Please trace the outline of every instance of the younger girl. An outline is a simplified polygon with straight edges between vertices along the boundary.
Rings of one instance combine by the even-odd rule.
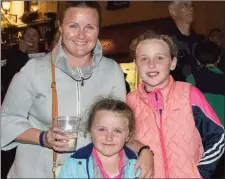
[[[138,85],[138,89],[128,94],[127,99],[127,103],[131,106],[134,111],[136,119],[136,131],[135,135],[139,141],[146,145],[150,145],[154,152],[155,178],[209,178],[215,169],[218,162],[224,151],[224,130],[218,118],[206,100],[203,94],[195,87],[188,83],[175,81],[170,75],[170,70],[175,70],[177,59],[177,49],[171,39],[167,36],[155,34],[154,32],[148,31],[133,41],[131,45],[131,49],[134,57],[138,72],[143,81]]]
[[[125,143],[129,140],[133,133],[134,129],[134,115],[131,109],[128,105],[121,101],[110,99],[103,99],[96,103],[92,107],[88,121],[88,130],[92,138],[92,143],[80,149],[73,154],[65,163],[59,174],[59,178],[134,178],[139,174],[139,170],[135,176],[135,169],[136,157],[135,153],[125,146]]]

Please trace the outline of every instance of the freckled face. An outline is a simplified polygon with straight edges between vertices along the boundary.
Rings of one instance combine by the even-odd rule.
[[[162,40],[154,39],[150,40],[145,40],[139,43],[136,49],[136,58],[135,60],[138,72],[140,76],[144,83],[147,90],[150,91],[156,88],[161,88],[165,86],[169,78],[170,70],[174,70],[176,66],[176,58],[172,59],[170,54],[170,50],[168,44]]]
[[[129,133],[128,120],[121,115],[118,114],[114,112],[103,110],[102,111],[98,111],[95,116],[95,118],[91,128],[91,135],[93,143],[98,153],[105,156],[112,156],[119,153],[121,149],[122,149],[129,138]]]

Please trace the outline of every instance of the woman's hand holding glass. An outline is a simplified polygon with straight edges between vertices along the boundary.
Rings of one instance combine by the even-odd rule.
[[[51,127],[46,132],[44,136],[44,144],[45,146],[54,150],[58,152],[63,152],[68,150],[69,141],[69,137],[67,136],[62,128],[56,127]]]

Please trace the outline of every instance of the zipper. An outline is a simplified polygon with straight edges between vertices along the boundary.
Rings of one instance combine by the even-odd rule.
[[[80,81],[77,81],[77,116],[79,119],[81,112],[81,91],[80,84],[79,86]],[[79,74],[81,78],[81,86],[84,86],[84,79],[82,75],[81,71],[79,67],[77,67],[78,71]]]
[[[86,172],[87,170],[88,179],[90,179],[89,166],[88,168],[89,159],[89,157],[86,162]]]
[[[77,81],[77,86],[76,84],[77,88],[77,115],[78,119],[80,116],[80,112],[81,114],[80,110],[81,108],[80,109],[81,103],[80,105],[81,99],[80,100],[81,96],[80,92],[81,94],[81,92],[79,83],[81,82]]]
[[[159,127],[157,121],[156,122],[157,127],[159,134],[160,139],[160,143],[162,151],[164,165],[165,173],[166,178],[169,178],[168,165],[168,163],[166,151],[164,139],[162,129],[162,107],[157,104],[157,110],[159,113],[159,117],[160,123]],[[158,95],[155,91],[155,98],[158,104]]]

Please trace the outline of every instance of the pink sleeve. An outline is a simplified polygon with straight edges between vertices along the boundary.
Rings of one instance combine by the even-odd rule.
[[[214,111],[208,102],[203,94],[199,89],[194,86],[191,86],[191,102],[192,106],[197,106],[204,112],[206,116],[218,125],[222,126],[222,125],[219,119]]]

